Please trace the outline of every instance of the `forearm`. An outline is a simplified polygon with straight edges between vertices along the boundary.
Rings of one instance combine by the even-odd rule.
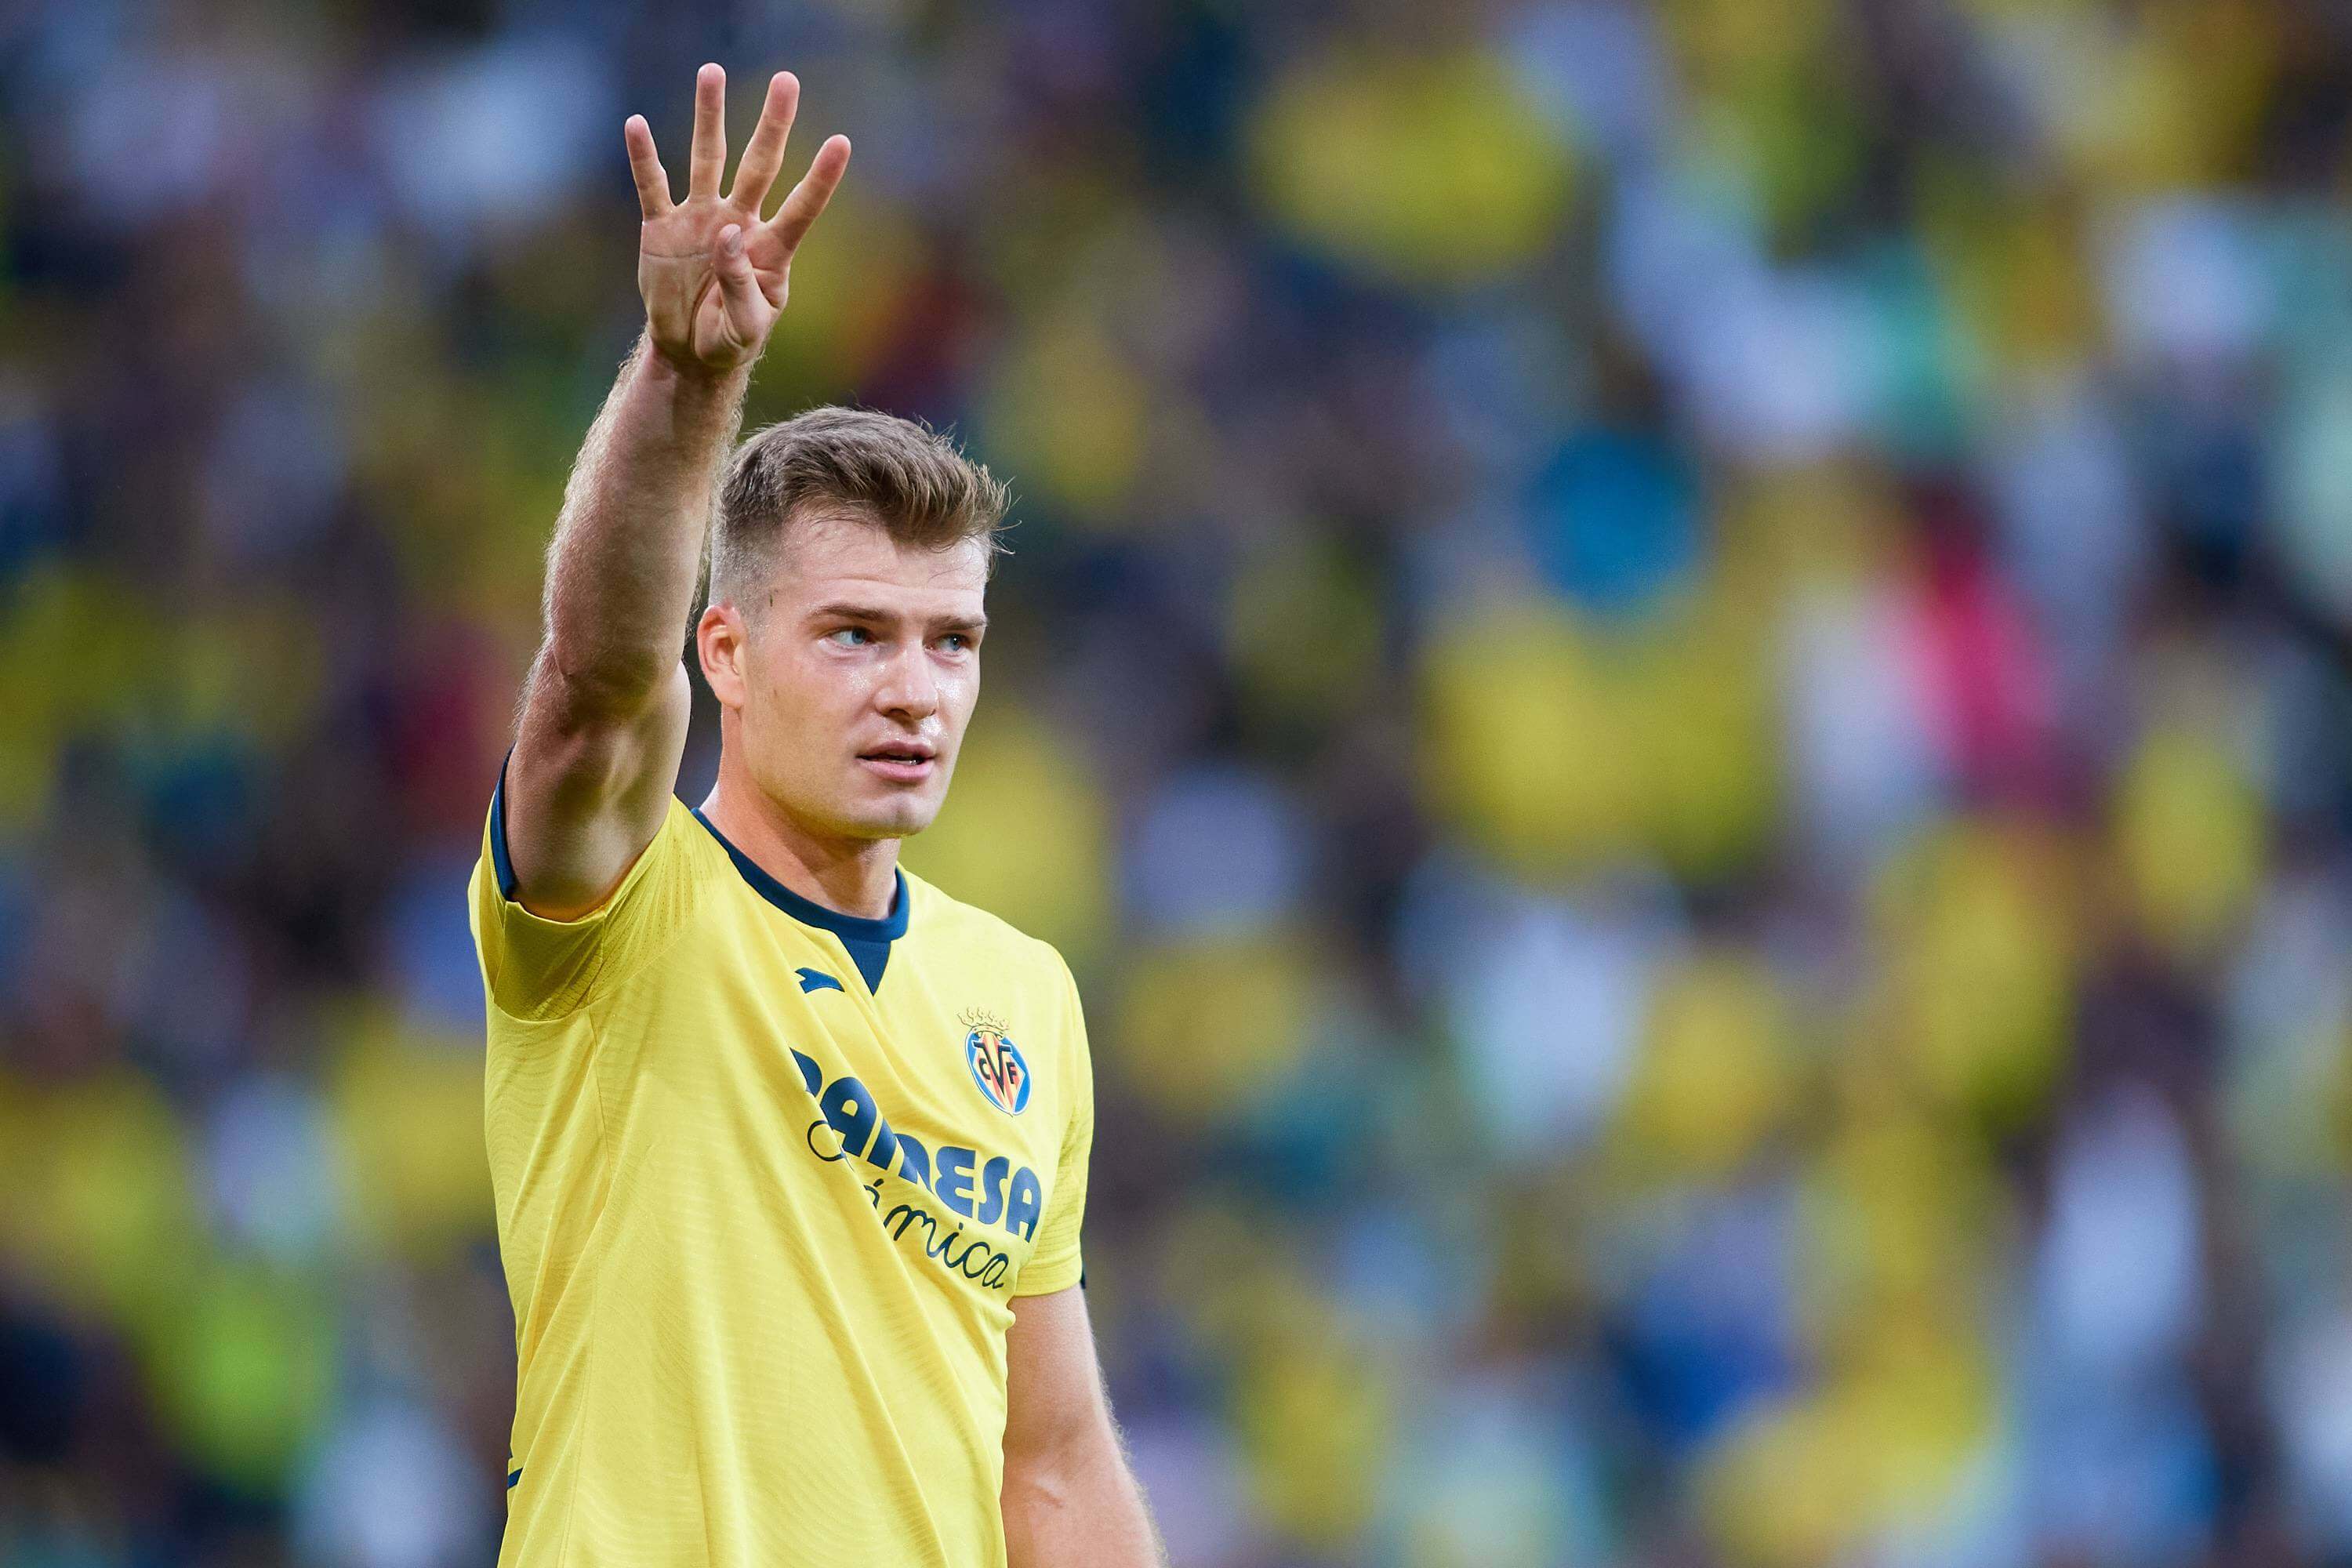
[[[544,602],[545,635],[533,680],[535,692],[573,706],[621,711],[650,698],[675,671],[692,605],[719,473],[739,423],[748,369],[684,374],[641,340],[589,432],[571,477],[550,552]]]
[[[1010,1568],[1164,1568],[1166,1557],[1139,1487],[1114,1434],[1106,1423],[1093,1439],[1074,1445],[1064,1454],[1024,1460],[1008,1452],[1001,1502]]]

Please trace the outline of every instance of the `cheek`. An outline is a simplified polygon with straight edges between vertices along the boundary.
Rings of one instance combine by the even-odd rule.
[[[749,738],[756,749],[772,761],[787,761],[799,747],[794,737],[807,725],[803,707],[808,674],[792,668],[788,659],[772,654],[761,658],[746,674],[746,714],[755,726]]]
[[[866,701],[866,680],[853,665],[813,653],[780,656],[762,661],[757,669],[755,703],[767,733],[766,746],[780,754],[789,752],[807,759],[817,752],[811,742],[847,731],[856,721]]]
[[[954,732],[960,735],[970,719],[975,706],[980,686],[980,671],[975,664],[941,682],[942,710]]]

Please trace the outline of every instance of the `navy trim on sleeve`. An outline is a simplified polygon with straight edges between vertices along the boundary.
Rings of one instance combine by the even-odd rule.
[[[517,883],[508,849],[503,810],[503,791],[508,763],[511,755],[511,748],[506,759],[502,759],[499,780],[494,789],[490,810],[489,837],[494,873],[501,897],[511,902],[515,898]]]

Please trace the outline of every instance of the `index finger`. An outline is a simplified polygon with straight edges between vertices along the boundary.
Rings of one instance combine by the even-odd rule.
[[[649,127],[643,115],[631,115],[625,124],[625,140],[633,177],[640,202],[642,218],[650,222],[670,210],[672,204],[667,174],[659,162]]]
[[[836,189],[849,161],[851,147],[847,137],[835,133],[821,146],[808,172],[793,188],[772,220],[765,226],[782,241],[787,255],[795,250]]]

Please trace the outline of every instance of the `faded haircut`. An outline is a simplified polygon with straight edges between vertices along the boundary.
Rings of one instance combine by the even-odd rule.
[[[742,441],[729,462],[710,536],[708,602],[733,601],[749,614],[758,606],[743,602],[747,585],[756,584],[775,569],[788,528],[805,518],[844,516],[876,523],[899,544],[944,552],[971,539],[982,540],[990,561],[1003,549],[998,538],[1011,500],[1008,488],[929,424],[865,409],[826,405],[757,430]]]

